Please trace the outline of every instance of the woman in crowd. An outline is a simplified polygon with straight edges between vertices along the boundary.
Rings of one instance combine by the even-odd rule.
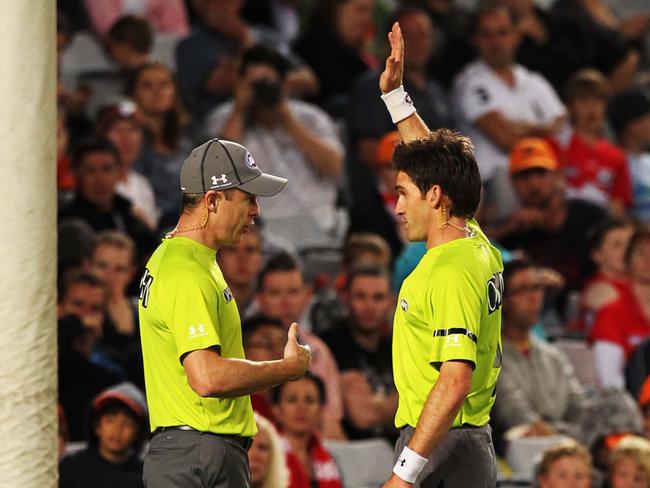
[[[591,336],[594,343],[594,357],[596,370],[600,385],[604,387],[616,387],[621,388],[625,387],[624,372],[625,364],[638,344],[644,339],[650,336],[650,272],[650,229],[640,229],[633,234],[625,253],[625,262],[631,282],[631,292],[622,294],[619,298],[601,309],[596,318]]]
[[[135,72],[127,88],[127,93],[137,105],[137,113],[145,130],[146,140],[143,156],[136,168],[146,176],[152,184],[162,215],[161,227],[176,220],[181,196],[178,180],[178,175],[184,159],[191,149],[191,143],[187,137],[185,131],[188,125],[188,119],[182,105],[177,85],[172,72],[163,63],[146,63]]]
[[[290,488],[342,488],[341,477],[337,466],[332,456],[321,443],[318,436],[318,432],[322,419],[322,409],[325,402],[325,391],[322,380],[308,373],[298,381],[282,384],[274,389],[272,395],[275,416],[284,438],[287,460],[291,476]]]
[[[252,445],[248,452],[253,488],[289,488],[289,472],[287,467],[286,458],[282,445],[282,441],[277,431],[271,422],[267,419],[259,414],[255,413],[255,418],[259,432],[254,436]]]

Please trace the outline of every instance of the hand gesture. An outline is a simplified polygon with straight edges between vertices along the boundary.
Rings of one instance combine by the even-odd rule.
[[[385,68],[380,77],[379,86],[382,93],[387,93],[397,88],[402,84],[402,80],[404,68],[404,42],[399,24],[395,22],[392,27],[391,32],[387,33],[391,48],[390,56],[387,58]]]
[[[296,380],[302,377],[309,367],[311,360],[311,352],[309,346],[305,346],[298,343],[298,324],[293,322],[289,330],[287,343],[284,350],[284,360],[288,362],[291,366],[290,373],[290,380]]]

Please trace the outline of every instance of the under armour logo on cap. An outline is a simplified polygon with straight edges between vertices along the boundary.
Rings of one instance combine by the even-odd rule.
[[[222,186],[228,184],[229,182],[226,174],[221,174],[221,177],[217,178],[215,175],[211,176],[212,184],[214,186]]]

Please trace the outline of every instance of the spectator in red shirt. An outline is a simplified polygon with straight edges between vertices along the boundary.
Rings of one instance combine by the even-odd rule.
[[[575,73],[568,82],[565,93],[565,100],[568,107],[572,123],[572,127],[562,133],[553,141],[567,180],[569,195],[591,201],[609,209],[615,216],[624,216],[632,201],[632,192],[629,168],[624,151],[607,141],[602,134],[606,118],[606,111],[610,88],[604,76],[594,69],[583,69]]]
[[[644,339],[650,336],[650,266],[650,230],[643,229],[636,232],[632,238],[625,253],[625,261],[631,281],[631,292],[622,294],[619,299],[604,307],[597,315],[592,334],[594,345],[594,357],[596,370],[600,384],[604,387],[624,387],[624,365],[637,345]]]
[[[585,315],[585,325],[590,329],[595,315],[603,307],[616,300],[629,289],[629,283],[624,256],[630,240],[634,232],[634,226],[631,221],[614,218],[608,218],[598,223],[590,229],[588,236],[591,259],[597,267],[597,271],[587,282],[582,292],[581,302]]]
[[[307,372],[304,377],[296,381],[280,385],[273,390],[274,412],[285,440],[285,448],[291,479],[290,488],[342,488],[339,470],[332,456],[322,444],[317,434],[322,418],[322,412],[325,401],[325,388],[321,380]]]

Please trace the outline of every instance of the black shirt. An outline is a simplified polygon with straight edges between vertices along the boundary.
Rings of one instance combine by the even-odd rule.
[[[96,488],[140,488],[144,486],[142,481],[143,463],[135,456],[120,464],[113,464],[102,458],[94,446],[89,448],[65,457],[60,464],[60,477],[59,484],[60,488],[85,488],[89,487]]]

